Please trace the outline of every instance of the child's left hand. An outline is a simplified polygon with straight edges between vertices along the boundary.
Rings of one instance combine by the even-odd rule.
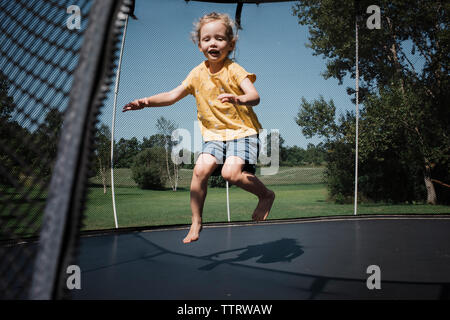
[[[240,101],[238,96],[231,94],[227,93],[223,93],[218,96],[218,100],[219,100],[223,103],[224,103],[228,102],[236,105],[240,104]]]

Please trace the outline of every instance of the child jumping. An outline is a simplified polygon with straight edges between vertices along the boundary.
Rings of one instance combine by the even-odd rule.
[[[192,214],[192,222],[189,232],[182,242],[187,243],[198,240],[202,225],[202,218],[203,208],[207,192],[207,183],[209,178],[218,166],[223,164],[221,171],[223,178],[233,184],[257,196],[259,200],[258,204],[251,218],[256,221],[261,221],[267,218],[275,198],[275,193],[267,188],[256,176],[243,170],[245,163],[256,164],[259,143],[258,134],[261,126],[252,108],[260,103],[259,95],[253,83],[256,79],[255,74],[249,73],[239,65],[228,58],[229,54],[234,50],[236,39],[233,28],[234,24],[228,15],[213,12],[202,17],[195,25],[195,29],[192,35],[193,40],[207,59],[192,70],[182,84],[171,91],[158,94],[150,97],[134,100],[123,107],[123,112],[142,109],[146,107],[158,107],[171,105],[190,94],[196,98],[197,106],[197,114],[203,139],[202,152],[199,156],[194,167],[190,190],[190,203]]]

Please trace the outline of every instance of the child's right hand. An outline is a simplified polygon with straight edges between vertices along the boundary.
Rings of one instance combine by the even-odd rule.
[[[138,110],[143,109],[145,105],[142,102],[142,100],[138,99],[129,103],[124,106],[122,112],[124,112],[134,110]]]

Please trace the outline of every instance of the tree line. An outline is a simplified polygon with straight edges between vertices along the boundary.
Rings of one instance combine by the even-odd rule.
[[[293,146],[285,146],[285,141],[280,134],[280,140],[279,144],[280,148],[280,166],[320,166],[325,164],[326,150],[323,143],[316,144],[308,143],[306,149],[295,145]],[[121,138],[114,144],[114,168],[131,168],[135,158],[141,151],[159,146],[161,146],[164,138],[161,134],[154,134],[148,138],[144,136],[141,142],[135,137],[129,139]],[[194,154],[189,150],[182,150],[189,154],[191,159],[191,164],[182,164],[181,168],[187,168],[192,169],[194,165]],[[173,145],[171,143],[169,151],[171,152]],[[106,125],[102,125],[103,129],[99,131],[105,130]],[[103,133],[102,137],[107,137]],[[165,137],[170,139],[170,135]],[[106,144],[110,143],[110,139]],[[270,135],[268,139],[270,141]]]
[[[40,123],[36,120],[33,130],[19,121],[17,116],[14,112],[17,108],[13,98],[8,94],[10,86],[8,78],[0,71],[0,184],[6,186],[12,186],[19,188],[29,183],[44,185],[48,184],[53,163],[56,158],[58,139],[63,120],[63,115],[58,109],[49,109]]]
[[[135,137],[129,139],[121,138],[114,144],[113,168],[131,168],[133,178],[140,187],[157,189],[169,182],[175,192],[176,191],[180,168],[193,169],[198,155],[189,150],[182,151],[186,158],[190,159],[190,163],[175,164],[172,160],[172,150],[179,141],[171,141],[171,134],[178,126],[172,121],[162,117],[157,120],[156,126],[158,133],[139,140]],[[324,165],[326,151],[323,144],[316,145],[309,143],[305,149],[294,145],[293,147],[285,146],[285,141],[280,134],[279,144],[280,166],[303,166],[308,165],[317,166]],[[109,127],[101,123],[97,131],[95,153],[97,173],[101,176],[106,193],[106,178],[111,167],[111,133]],[[224,182],[220,177],[211,179],[211,186],[224,186]],[[267,147],[270,151],[271,134],[269,134],[267,139],[269,142]]]

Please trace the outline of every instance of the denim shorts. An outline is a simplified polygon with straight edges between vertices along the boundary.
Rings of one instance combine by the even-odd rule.
[[[202,153],[208,153],[212,155],[216,158],[216,163],[220,164],[224,164],[226,159],[231,156],[236,156],[240,158],[245,161],[245,164],[256,165],[259,154],[259,143],[260,143],[258,135],[253,135],[233,140],[225,141],[220,141],[212,140],[214,141],[203,142]]]

